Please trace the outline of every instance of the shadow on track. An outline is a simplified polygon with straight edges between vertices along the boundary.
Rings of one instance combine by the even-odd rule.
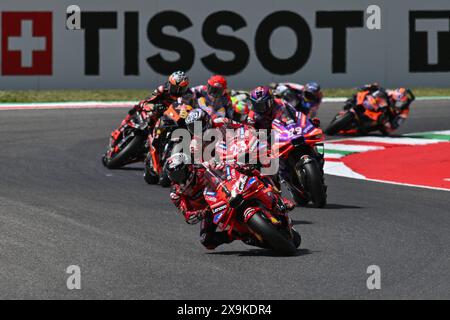
[[[363,207],[351,205],[345,205],[337,204],[329,203],[331,204],[327,204],[324,208],[321,209],[363,209]]]
[[[293,225],[311,225],[314,223],[310,221],[299,220],[292,220]]]
[[[115,171],[142,171],[143,173],[144,169],[145,168],[133,167],[121,167],[123,168],[119,168],[112,170]]]
[[[234,251],[226,251],[210,252],[206,254],[213,255],[235,256],[250,257],[258,257],[256,256],[265,257],[290,258],[290,257],[286,257],[278,254],[271,250],[261,249],[248,249],[250,250]],[[308,249],[298,249],[296,255],[292,256],[292,257],[296,257],[313,254],[314,253],[319,251],[312,251]]]

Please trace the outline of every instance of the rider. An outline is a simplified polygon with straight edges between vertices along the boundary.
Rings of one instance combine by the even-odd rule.
[[[283,83],[273,83],[270,85],[273,90],[275,96],[284,100],[298,111],[304,113],[312,118],[316,117],[318,110],[322,101],[323,95],[320,85],[314,82],[308,83],[306,85],[302,85],[294,83],[285,82]]]
[[[287,116],[294,118],[295,114],[295,110],[284,102],[283,100],[275,97],[271,89],[267,86],[260,86],[251,91],[250,98],[252,105],[252,109],[249,114],[249,122],[257,129],[262,129],[271,130],[273,120]]]
[[[202,220],[200,234],[201,242],[206,248],[211,250],[222,244],[232,242],[226,231],[216,232],[217,225],[212,222],[212,214],[204,197],[204,193],[205,189],[209,183],[205,177],[205,169],[201,168],[196,168],[189,164],[189,157],[181,153],[176,153],[168,161],[168,174],[173,183],[170,197],[175,206],[180,210],[188,224],[196,224]]]
[[[414,95],[410,89],[402,88],[391,90],[387,90],[387,94],[389,98],[389,101],[391,108],[389,108],[389,125],[387,125],[387,131],[390,132],[396,130],[401,125],[405,122],[409,115],[409,108],[411,104],[415,99]]]
[[[195,87],[192,89],[195,95],[195,98],[198,106],[210,114],[211,117],[216,118],[221,118],[226,117],[227,111],[231,104],[230,96],[227,90],[227,83],[226,79],[222,76],[218,75],[212,75],[208,80],[207,85],[202,85]]]
[[[251,106],[251,102],[249,93],[245,91],[235,91],[233,90],[231,94],[231,107],[228,109],[227,118],[231,120],[236,123],[248,124],[248,116],[250,112]]]
[[[151,128],[156,121],[168,107],[180,97],[189,102],[193,99],[193,93],[189,87],[189,79],[183,71],[176,71],[170,75],[167,82],[154,90],[151,96],[140,102],[131,109],[127,118],[133,115],[137,112],[144,110],[149,113]]]
[[[172,201],[176,207],[180,210],[188,224],[195,224],[201,221],[201,227],[200,234],[201,242],[207,249],[212,250],[221,244],[230,243],[234,240],[228,236],[228,231],[217,231],[217,225],[213,223],[213,215],[204,197],[213,196],[220,182],[218,181],[213,182],[212,180],[205,177],[205,168],[191,166],[189,157],[181,153],[173,155],[168,161],[168,174],[173,183],[170,195]],[[296,207],[293,202],[280,196],[279,199],[287,212]],[[208,166],[213,166],[217,169],[224,168],[223,164],[214,165],[212,161]],[[248,240],[246,243],[252,245],[258,245]]]
[[[403,88],[391,89],[385,89],[377,83],[372,83],[359,88],[356,94],[353,95],[352,98],[348,99],[343,109],[347,110],[357,105],[357,94],[366,91],[372,96],[382,102],[377,104],[386,111],[387,119],[384,125],[384,130],[389,133],[397,129],[409,116],[409,108],[411,104],[416,98],[410,89]]]
[[[296,118],[296,111],[288,104],[278,98],[274,97],[272,90],[266,86],[261,86],[256,88],[250,93],[252,104],[252,110],[250,113],[249,117],[256,129],[265,129],[270,131],[272,127],[272,122],[276,119],[287,122]],[[283,179],[286,179],[287,165],[284,161],[280,161],[280,168],[279,172]],[[317,152],[315,157],[322,167],[324,163],[323,156]],[[281,186],[277,176],[272,176],[272,179],[278,188]],[[320,125],[312,121],[313,124],[317,126]]]
[[[370,94],[372,94],[378,91],[387,94],[385,89],[375,82],[376,83],[367,84],[361,87],[357,88],[357,92],[356,93],[352,95],[352,97],[347,100],[345,106],[344,105],[344,110],[348,110],[356,106],[357,102],[357,97],[359,93],[368,91],[367,92]]]

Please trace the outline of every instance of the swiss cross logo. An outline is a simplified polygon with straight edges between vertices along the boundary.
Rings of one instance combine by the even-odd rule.
[[[2,75],[52,75],[52,12],[2,12]]]

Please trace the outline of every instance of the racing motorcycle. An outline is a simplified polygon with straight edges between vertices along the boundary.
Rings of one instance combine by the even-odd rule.
[[[215,190],[205,190],[205,198],[211,209],[213,223],[217,225],[220,230],[227,231],[230,238],[236,240],[240,240],[247,244],[273,250],[279,254],[286,255],[295,255],[301,242],[301,236],[293,227],[292,222],[287,213],[286,207],[282,200],[257,170],[249,167],[225,165],[221,170],[213,169],[208,166],[202,165],[206,170],[206,177],[216,186]]]
[[[305,114],[296,111],[295,114],[279,119],[275,119],[272,124],[272,129],[275,133],[276,138],[272,145],[272,157],[280,158],[280,175],[288,187],[296,203],[300,205],[306,205],[311,201],[314,207],[320,208],[326,206],[327,192],[327,187],[324,182],[323,161],[323,142],[325,138],[322,129],[315,126]],[[321,147],[322,152],[318,151]]]
[[[185,128],[185,120],[192,109],[190,105],[179,99],[167,108],[157,122],[151,135],[148,135],[147,145],[148,151],[147,155],[144,161],[145,166],[144,171],[144,180],[149,184],[159,184],[164,187],[169,187],[171,182],[165,169],[167,160],[171,155],[174,147],[177,143],[181,142],[180,138],[172,138],[172,133],[179,128]]]
[[[386,101],[381,102],[368,91],[362,91],[357,94],[356,99],[356,104],[344,107],[344,109],[336,115],[328,126],[325,131],[327,135],[333,135],[337,134],[348,135],[354,135],[367,134],[374,131],[380,131],[384,135],[388,134],[384,125],[389,119],[388,113],[395,114],[396,110],[391,107]]]
[[[117,169],[129,164],[145,160],[146,150],[145,146],[147,137],[149,133],[149,128],[148,115],[146,111],[142,110],[142,111],[134,113],[134,115],[123,121],[120,127],[111,133],[108,149],[102,158],[103,165],[110,169]]]

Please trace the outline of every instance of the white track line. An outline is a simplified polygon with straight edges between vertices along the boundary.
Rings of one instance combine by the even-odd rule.
[[[336,153],[325,152],[325,159],[329,158],[332,159],[337,159],[341,158],[345,156],[344,154],[340,154]]]
[[[137,103],[131,102],[100,102],[92,101],[90,102],[78,102],[56,103],[28,103],[6,104],[0,104],[0,110],[29,110],[52,109],[84,109],[107,108],[130,108]]]
[[[450,192],[450,189],[435,187],[420,185],[410,184],[406,183],[402,183],[387,181],[383,180],[371,179],[364,179],[368,181],[369,181],[382,183],[396,185],[412,187],[418,188],[422,188],[434,190],[445,191]]]
[[[389,144],[395,144],[416,145],[423,145],[442,142],[442,140],[433,139],[417,138],[403,137],[405,138],[397,137],[380,137],[371,136],[367,137],[355,137],[348,140],[366,142],[384,143]]]
[[[375,146],[355,145],[351,145],[336,143],[326,143],[324,144],[325,148],[325,153],[327,149],[328,150],[344,151],[353,152],[364,152],[377,150],[381,150],[385,149],[384,147],[380,146]]]
[[[335,162],[331,161],[329,162],[325,161],[324,168],[325,173],[337,176],[352,178],[357,179],[366,180],[366,177],[353,171],[352,169],[347,166],[342,162]]]

